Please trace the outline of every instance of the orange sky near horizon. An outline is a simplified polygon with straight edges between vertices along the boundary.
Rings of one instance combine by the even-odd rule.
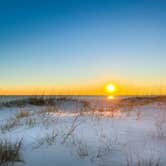
[[[37,87],[39,86],[33,87],[28,86],[20,87],[16,87],[0,88],[0,95],[109,95],[109,93],[106,89],[106,86],[110,83],[107,83],[103,84],[94,86],[90,84],[89,86],[73,86],[65,87],[49,86],[41,87],[43,86]],[[165,95],[166,93],[166,87],[162,85],[144,85],[131,85],[133,84],[123,85],[114,83],[112,84],[116,86],[116,88],[115,92],[111,93],[114,95]]]
[[[110,93],[106,90],[106,86],[111,83],[111,84],[115,85],[116,89],[111,95],[165,95],[166,93],[166,80],[154,79],[156,80],[150,79],[146,79],[146,77],[140,78],[135,76],[130,78],[122,76],[115,75],[115,74],[110,77],[109,74],[104,74],[102,75],[85,79],[85,78],[73,80],[59,80],[55,81],[55,77],[50,80],[44,79],[39,79],[38,77],[38,81],[29,80],[29,82],[16,80],[15,82],[8,82],[0,83],[0,95],[110,95]]]

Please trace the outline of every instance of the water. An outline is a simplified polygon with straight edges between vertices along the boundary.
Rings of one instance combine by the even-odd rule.
[[[14,95],[10,96],[11,95],[7,96],[6,95],[4,96],[0,96],[0,103],[3,103],[17,100],[21,100],[30,98],[34,97],[41,98],[39,97],[48,98],[56,98],[54,99],[61,97],[68,97],[73,99],[77,99],[92,100],[104,100],[108,98],[108,96],[98,96],[92,95],[94,96],[86,95],[70,95],[66,96],[60,95],[52,95],[50,96],[46,95],[40,96],[42,95],[34,95],[36,96],[32,95],[18,96],[12,96]],[[116,98],[125,98],[132,97],[134,96],[113,96]]]
[[[20,96],[15,95],[17,96],[10,95],[12,96],[9,95],[9,96],[4,95],[6,96],[1,95],[3,96],[0,96],[0,103],[1,103],[17,100],[21,100],[35,97],[40,98],[40,97],[47,98],[56,98],[54,99],[61,97],[68,97],[74,99],[82,99],[93,100],[97,99],[95,100],[105,99],[109,97],[105,95],[106,96],[101,95],[103,96],[98,96],[94,95],[90,96],[91,95],[63,95],[65,96],[61,95],[50,95],[52,96],[46,95],[34,95],[36,96],[32,95],[27,95],[23,96],[25,95],[22,96],[18,95]],[[121,98],[122,100],[122,98],[137,97],[135,96],[129,96],[125,95],[127,96],[112,96],[116,98]]]
[[[0,96],[0,103],[3,103],[17,100],[21,100],[35,97],[40,98],[40,97],[47,98],[55,98],[55,99],[60,97],[64,97],[65,96],[59,95],[49,96],[47,95],[43,96],[45,95],[41,96],[39,95],[33,96],[35,95],[29,96],[31,95],[23,96],[15,96],[11,95],[13,96]],[[73,99],[103,99],[107,97],[105,96],[83,96],[77,95],[79,96],[75,95],[69,95],[71,96],[66,96]]]

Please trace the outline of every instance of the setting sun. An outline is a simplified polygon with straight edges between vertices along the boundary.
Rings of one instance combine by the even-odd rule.
[[[114,92],[116,89],[115,85],[111,84],[108,84],[106,87],[107,91],[110,92]]]

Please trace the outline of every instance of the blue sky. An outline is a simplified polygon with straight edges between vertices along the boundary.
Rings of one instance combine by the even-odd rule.
[[[17,89],[42,87],[43,89],[48,87],[60,89],[71,89],[77,87],[83,88],[102,86],[107,82],[112,81],[121,86],[135,86],[139,87],[156,86],[160,84],[165,87],[166,81],[166,48],[165,46],[166,42],[166,2],[163,0],[115,0],[65,0],[58,1],[54,0],[38,0],[34,1],[16,0],[7,0],[0,3],[0,73],[1,79],[0,84],[1,90],[8,90]]]

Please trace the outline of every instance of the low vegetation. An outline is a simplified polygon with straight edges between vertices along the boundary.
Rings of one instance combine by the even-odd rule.
[[[22,158],[21,157],[20,151],[22,144],[22,139],[20,140],[15,143],[13,143],[7,140],[0,140],[0,165],[4,164],[13,166],[15,162],[23,162]]]
[[[4,124],[3,123],[0,127],[2,133],[6,133],[4,132],[9,131],[18,125],[18,120],[14,118],[9,118],[11,119],[7,119]]]
[[[29,117],[30,115],[28,111],[21,110],[20,112],[15,115],[17,120],[18,119]]]
[[[58,135],[58,131],[52,130],[52,131],[46,134],[44,134],[46,135],[38,139],[37,140],[35,143],[34,147],[32,148],[37,149],[39,148],[39,147],[43,145],[47,145],[52,146],[50,145],[56,144],[56,139]]]

